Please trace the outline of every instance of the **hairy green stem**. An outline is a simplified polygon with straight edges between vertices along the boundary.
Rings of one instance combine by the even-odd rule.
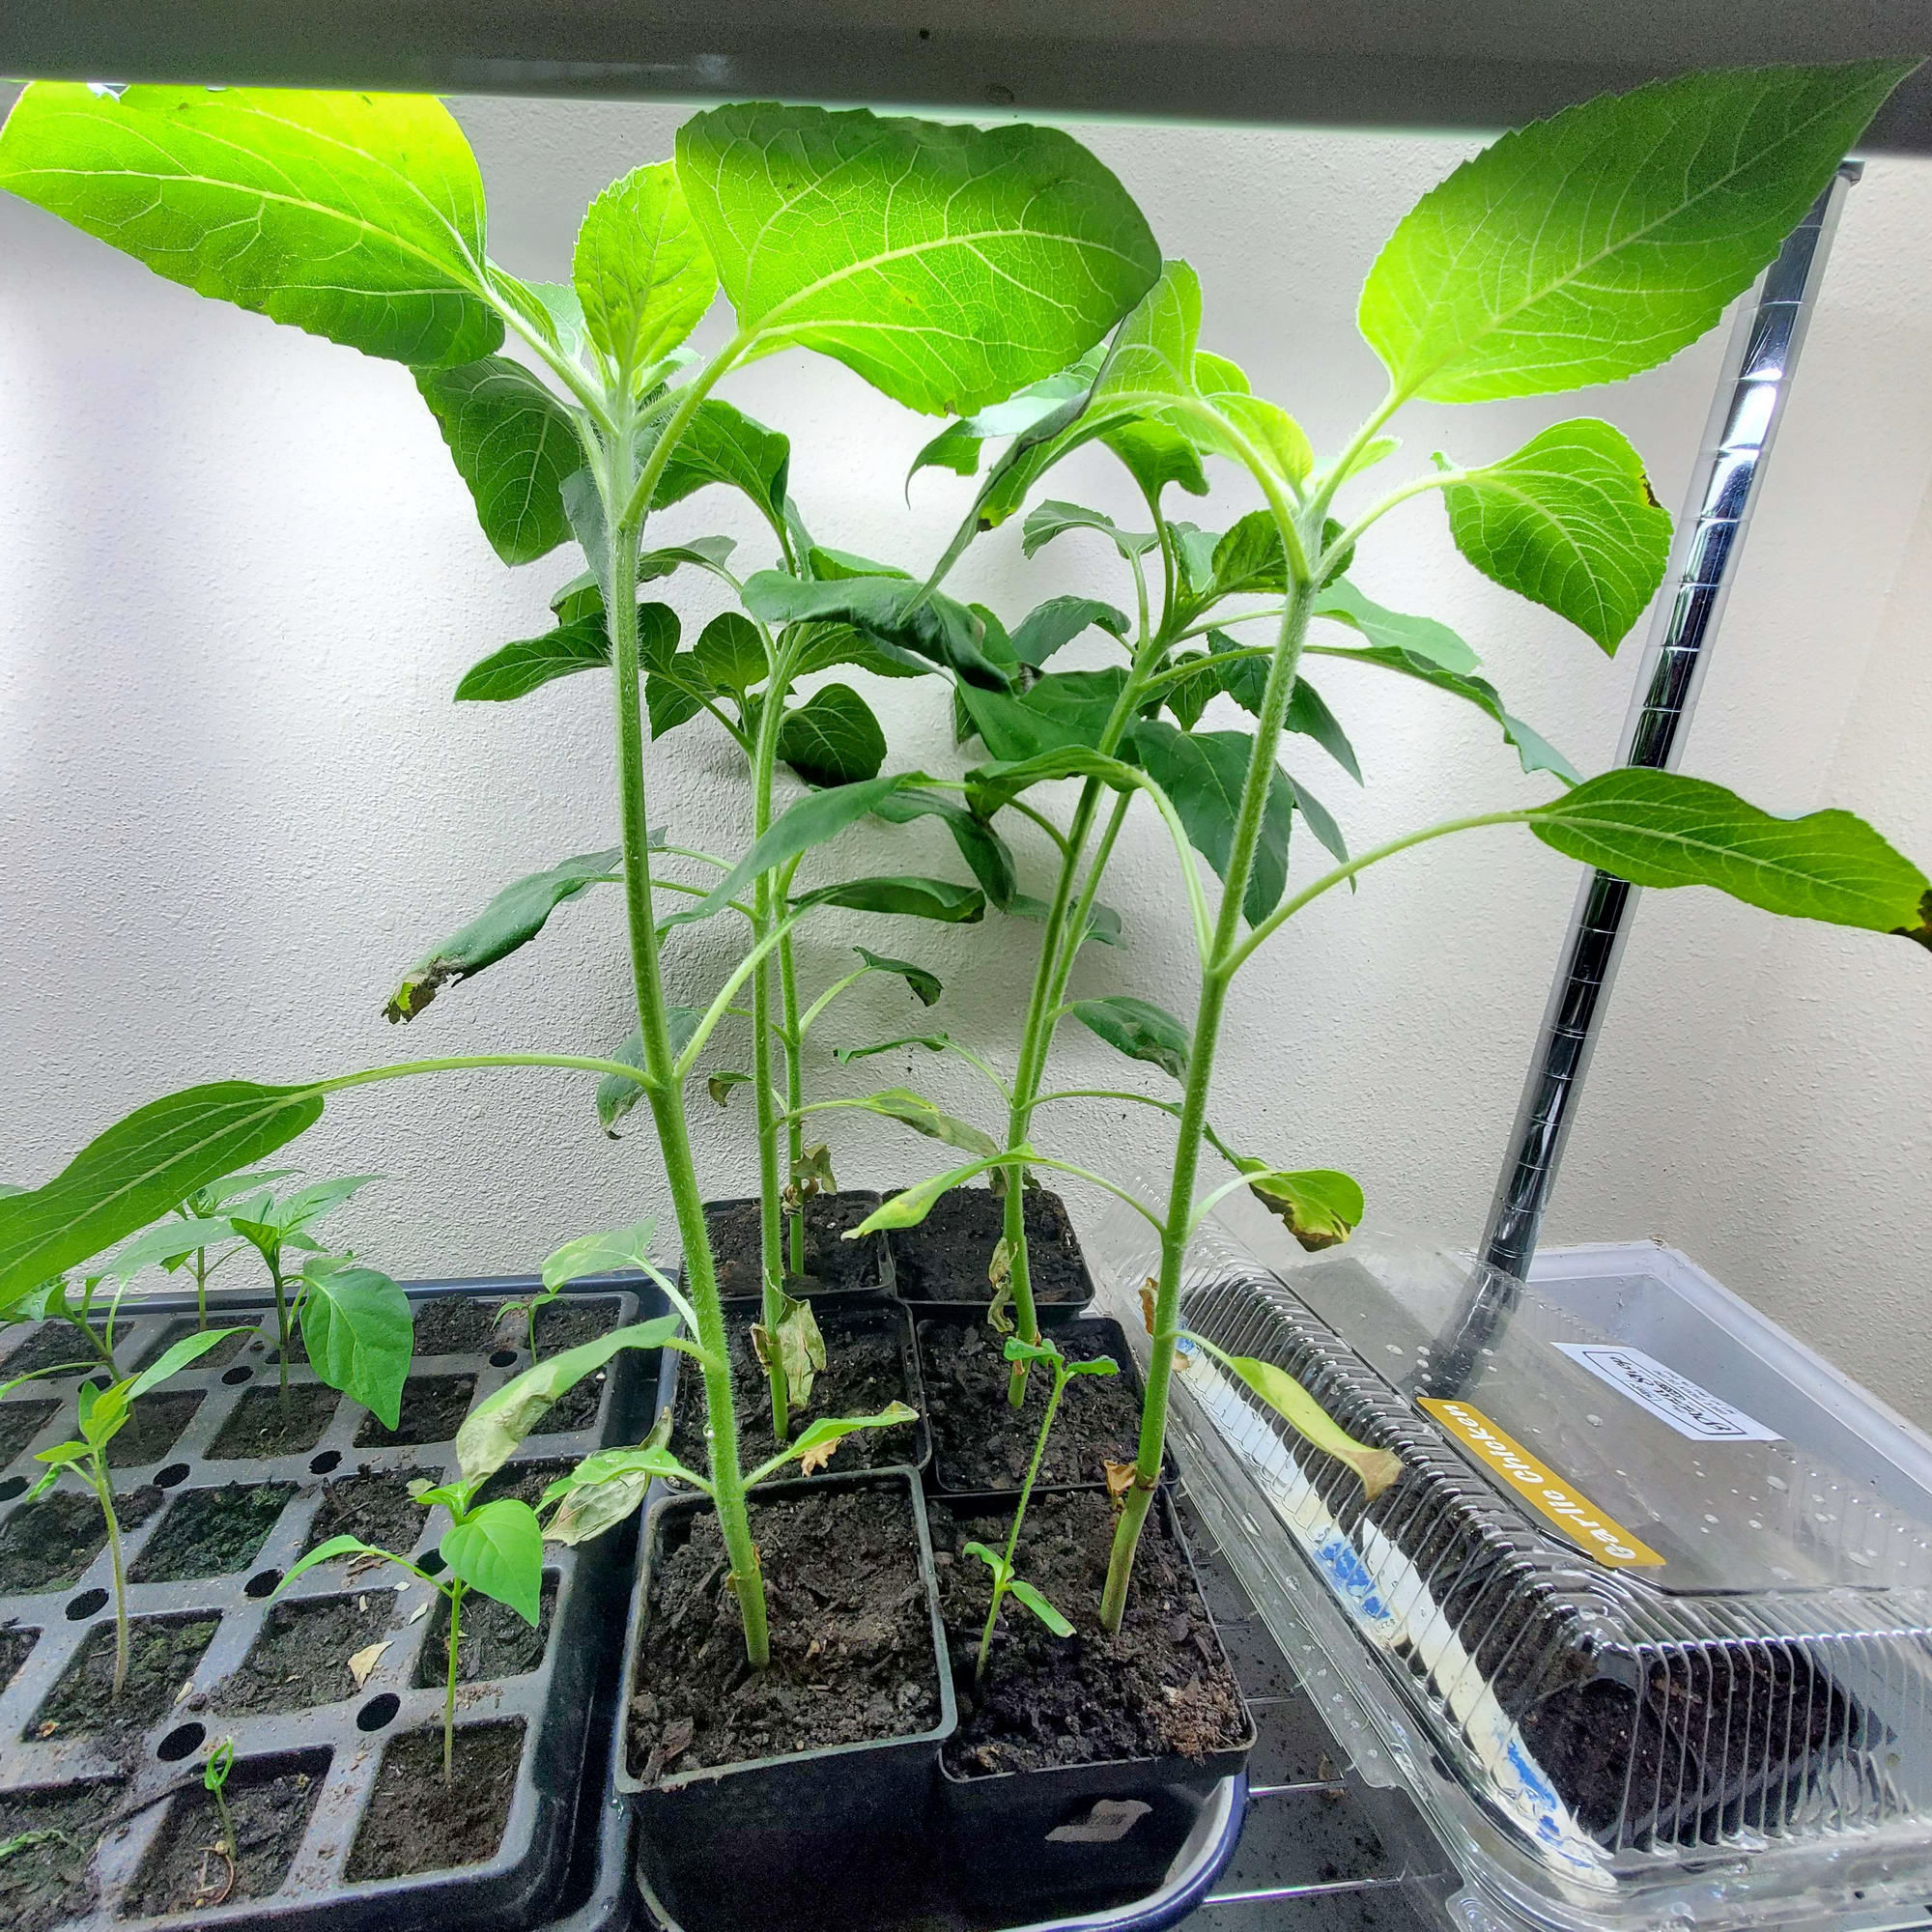
[[[1069,1378],[1062,1362],[1053,1363],[1053,1381],[1033,1455],[1015,1508],[1000,1570],[995,1574],[992,1599],[978,1651],[975,1674],[976,1686],[983,1682],[987,1667],[990,1646],[1007,1584],[1013,1572],[1017,1545],[1033,1487],[1037,1480],[1057,1410]]]
[[[627,439],[620,440],[613,468],[606,473],[608,618],[612,649],[627,919],[647,1091],[683,1249],[687,1291],[698,1320],[698,1343],[711,1360],[703,1367],[710,1471],[719,1521],[740,1607],[748,1657],[755,1668],[769,1663],[766,1603],[746,1500],[724,1321],[668,1022],[649,873],[649,833],[643,776],[644,746],[636,602],[634,591],[643,515],[674,428],[680,434],[696,406],[689,398],[652,452],[652,461],[635,488],[630,486],[631,452]],[[631,490],[624,513],[612,515],[619,492]]]

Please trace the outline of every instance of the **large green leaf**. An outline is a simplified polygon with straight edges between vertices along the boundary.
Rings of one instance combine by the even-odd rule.
[[[1361,635],[1370,646],[1400,648],[1453,672],[1474,671],[1482,660],[1454,631],[1433,619],[1388,611],[1364,595],[1345,578],[1338,578],[1320,590],[1312,614],[1347,625]]]
[[[1133,1059],[1154,1065],[1178,1080],[1184,1081],[1192,1041],[1187,1029],[1179,1019],[1160,1006],[1132,996],[1117,995],[1073,1001],[1065,1009],[1103,1040]]]
[[[311,1267],[305,1271],[306,1290],[301,1305],[300,1325],[310,1363],[323,1380],[366,1406],[392,1432],[398,1425],[400,1400],[414,1345],[411,1305],[401,1288],[387,1275],[364,1265]]]
[[[978,814],[988,816],[1036,784],[1072,778],[1094,778],[1119,790],[1139,784],[1141,775],[1122,758],[1110,756],[1082,745],[1067,745],[1013,761],[999,760],[971,769],[966,775],[968,804]]]
[[[1397,393],[1454,403],[1544,393],[1619,380],[1657,365],[1706,331],[1773,257],[1911,62],[1867,62],[1830,67],[1773,67],[1687,74],[1579,105],[1500,139],[1426,195],[1400,224],[1375,263],[1359,302],[1361,331],[1388,369]]]
[[[771,668],[758,628],[739,611],[725,611],[713,617],[704,627],[693,647],[694,668],[713,690],[728,690],[741,696],[762,684]]]
[[[670,161],[639,167],[608,185],[589,205],[576,240],[571,270],[590,341],[622,371],[634,371],[654,363],[684,341],[709,307],[716,292],[715,270],[692,219]]]
[[[901,977],[923,1006],[928,1008],[937,1002],[943,991],[942,983],[931,972],[914,964],[887,955],[878,954],[863,947],[854,948],[870,971]]]
[[[515,566],[535,560],[572,537],[562,497],[563,483],[584,465],[584,453],[569,413],[533,375],[506,357],[494,356],[452,368],[416,370],[416,385],[438,421],[457,470],[472,494],[481,529],[502,561]]]
[[[781,724],[776,754],[809,783],[817,787],[836,786],[875,778],[883,765],[887,749],[884,733],[869,706],[858,693],[840,682],[820,688],[804,705],[787,713]]]
[[[942,820],[991,904],[1005,911],[1017,889],[1013,857],[1004,838],[984,820],[977,816],[953,795],[909,785],[885,797],[874,808],[874,814],[893,823],[906,823],[919,816],[936,816]]]
[[[514,1498],[499,1498],[481,1506],[461,1522],[453,1523],[440,1539],[438,1548],[450,1574],[473,1589],[511,1607],[534,1628],[539,1622],[543,1556],[541,1525],[529,1504]]]
[[[720,107],[687,120],[676,137],[677,173],[742,327],[759,329],[767,346],[797,344],[835,356],[906,407],[933,413],[967,413],[1060,370],[1105,334],[1154,280],[1159,254],[1145,220],[1113,175],[1065,132],[1018,124],[987,129],[801,106],[755,103]]]
[[[1278,1216],[1303,1249],[1314,1253],[1346,1241],[1365,1213],[1365,1200],[1360,1184],[1339,1170],[1279,1171],[1259,1160],[1245,1157],[1236,1163],[1249,1178],[1249,1192],[1272,1213]]]
[[[793,906],[826,905],[952,923],[976,923],[983,917],[985,898],[980,888],[962,886],[950,881],[911,875],[866,877],[823,888],[793,897]]]
[[[1191,841],[1224,879],[1232,851],[1241,793],[1253,748],[1252,735],[1238,732],[1182,732],[1163,720],[1141,720],[1133,726],[1132,743],[1148,773],[1169,796]],[[1243,902],[1243,914],[1251,924],[1261,922],[1279,900],[1286,886],[1294,789],[1278,766],[1274,771],[1263,815],[1262,828]]]
[[[625,1349],[657,1350],[678,1332],[681,1319],[672,1313],[642,1323],[629,1324],[536,1363],[476,1405],[461,1423],[454,1444],[463,1479],[475,1483],[499,1468],[560,1396]]]
[[[442,104],[430,97],[162,85],[131,86],[116,94],[80,84],[42,81],[25,89],[0,136],[0,185],[131,255],[168,279],[376,355],[421,365],[470,362],[499,347],[503,324],[484,296],[485,224],[482,181],[462,131]]]
[[[459,982],[508,955],[536,936],[556,907],[622,870],[621,847],[566,858],[549,869],[522,877],[500,891],[477,917],[421,958],[407,973],[384,1009],[391,1023],[415,1018],[447,983]]]
[[[822,621],[851,625],[882,644],[952,670],[972,685],[1004,691],[1010,681],[1008,673],[984,650],[985,625],[968,608],[939,592],[927,593],[909,580],[883,576],[854,577],[826,582],[802,581],[780,571],[761,571],[747,579],[743,592],[746,608],[769,626]]]
[[[1864,822],[1844,810],[1826,810],[1792,818],[1775,817],[1716,783],[1665,772],[1624,768],[1588,781],[1536,810],[1530,826],[1540,838],[1567,856],[1645,887],[1711,886],[1770,912],[1912,937],[1926,944],[1927,876]]]
[[[600,599],[598,612],[532,638],[511,641],[476,664],[461,679],[453,695],[456,701],[507,701],[517,699],[558,678],[611,664],[611,645]],[[668,610],[665,605],[639,607],[643,610]]]
[[[1377,666],[1416,679],[1475,704],[1501,724],[1507,742],[1517,749],[1523,772],[1549,771],[1568,783],[1577,783],[1580,775],[1564,755],[1528,725],[1506,711],[1494,687],[1483,678],[1444,669],[1437,662],[1394,646],[1329,651],[1325,653],[1346,660]]]
[[[1118,639],[1125,639],[1131,628],[1128,617],[1115,607],[1095,599],[1065,594],[1048,600],[1030,611],[1011,636],[1011,645],[1018,662],[1037,669],[1059,649],[1090,628],[1098,627]]]
[[[1208,699],[1223,692],[1258,719],[1263,709],[1269,668],[1266,656],[1241,655],[1230,662],[1208,664],[1170,688],[1165,700],[1184,731],[1192,731]],[[1308,736],[1322,747],[1359,784],[1362,781],[1359,761],[1345,729],[1315,687],[1298,675],[1291,694],[1283,724],[1284,732]],[[1218,657],[1239,652],[1241,647],[1224,633],[1213,630],[1207,635],[1210,650]]]
[[[753,880],[828,840],[873,810],[878,802],[905,783],[921,781],[918,774],[898,774],[819,791],[792,804],[696,906],[673,916],[668,924],[684,923],[707,918],[722,910]]]
[[[583,1235],[560,1245],[545,1261],[540,1274],[545,1290],[554,1292],[578,1279],[627,1270],[641,1271],[649,1266],[649,1244],[654,1233],[656,1215],[648,1215],[624,1228]]]
[[[1671,545],[1671,518],[1657,502],[1636,451],[1614,426],[1594,418],[1578,418],[1552,426],[1501,462],[1471,471],[1444,493],[1453,538],[1467,561],[1498,583],[1567,617],[1610,654],[1634,624],[1662,580]]]
[[[710,484],[723,484],[744,493],[772,523],[783,525],[789,459],[789,440],[715,397],[711,396],[699,404],[661,475],[653,497],[653,509],[665,509]]]
[[[196,1189],[290,1143],[323,1115],[325,1098],[318,1085],[272,1087],[236,1080],[200,1085],[147,1104],[112,1126],[82,1150],[62,1173],[37,1189],[0,1198],[0,1307],[169,1212]]]

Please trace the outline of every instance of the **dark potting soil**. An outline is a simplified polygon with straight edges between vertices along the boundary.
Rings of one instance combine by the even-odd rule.
[[[548,1642],[556,1586],[554,1577],[545,1577],[541,1589],[539,1624],[533,1628],[511,1606],[471,1591],[462,1605],[458,1643],[458,1683],[511,1678],[538,1668],[542,1662]],[[440,1599],[432,1604],[414,1680],[417,1687],[441,1689],[446,1684],[448,1617],[447,1604]]]
[[[29,1725],[28,1737],[102,1734],[115,1739],[132,1739],[168,1712],[216,1632],[218,1617],[187,1616],[133,1618],[129,1633],[129,1666],[121,1697],[112,1694],[116,1631],[111,1617],[95,1627]]]
[[[304,1549],[312,1549],[331,1537],[346,1534],[399,1554],[410,1553],[421,1534],[427,1511],[410,1495],[407,1485],[412,1480],[438,1481],[437,1471],[403,1469],[394,1471],[361,1473],[329,1482],[325,1489]]]
[[[413,1353],[417,1358],[449,1354],[472,1354],[485,1351],[494,1347],[494,1334],[501,1303],[464,1295],[438,1295],[413,1303]]]
[[[351,1883],[471,1864],[489,1859],[499,1847],[512,1800],[523,1742],[522,1724],[503,1723],[459,1728],[455,1735],[453,1779],[443,1781],[441,1727],[410,1733],[388,1746],[345,1873]]]
[[[320,1382],[291,1383],[285,1394],[273,1383],[248,1390],[221,1429],[208,1452],[209,1460],[264,1458],[311,1450],[327,1430],[341,1399],[337,1391]]]
[[[110,1467],[120,1469],[160,1463],[186,1427],[204,1399],[200,1391],[181,1390],[148,1394],[135,1402],[128,1420],[110,1442],[105,1456]]]
[[[128,1575],[131,1582],[179,1582],[230,1574],[251,1564],[296,1489],[292,1484],[248,1486],[232,1484],[219,1489],[191,1490],[178,1494]]]
[[[813,1379],[809,1404],[788,1406],[789,1438],[794,1440],[813,1419],[876,1413],[895,1401],[912,1401],[900,1347],[900,1320],[895,1311],[865,1310],[842,1311],[827,1308],[816,1315],[827,1352],[827,1369]],[[773,1449],[769,1389],[752,1342],[753,1315],[733,1315],[729,1323],[734,1386],[745,1452],[753,1463],[763,1461]],[[828,1466],[833,1471],[867,1469],[907,1461],[916,1453],[917,1426],[906,1424],[883,1430],[854,1432],[839,1442]],[[691,1373],[680,1373],[671,1449],[685,1465],[701,1473],[706,1469],[704,1386],[695,1364],[685,1363]]]
[[[33,1649],[39,1635],[39,1630],[10,1625],[0,1631],[0,1691],[4,1691]]]
[[[20,1454],[53,1416],[60,1405],[50,1401],[0,1401],[0,1468],[5,1466]]]
[[[810,1490],[752,1504],[752,1524],[767,1581],[771,1666],[753,1673],[746,1667],[739,1612],[715,1515],[702,1507],[671,1518],[653,1564],[649,1605],[638,1661],[639,1690],[627,1715],[631,1769],[647,1781],[663,1775],[851,1743],[906,1737],[934,1727],[941,1712],[927,1601],[908,1494],[894,1487]]]
[[[218,1309],[211,1309],[208,1325],[211,1329],[229,1328],[238,1331],[226,1335],[190,1365],[196,1369],[226,1366],[249,1345],[260,1340],[252,1313],[224,1314]],[[134,1372],[147,1367],[176,1343],[198,1331],[198,1323],[190,1319],[169,1324],[148,1346],[145,1351],[132,1365]]]
[[[534,1508],[549,1486],[576,1465],[568,1458],[537,1462],[514,1462],[496,1471],[476,1492],[475,1501],[477,1505],[503,1498],[520,1500]],[[446,1527],[446,1520],[439,1518],[439,1523]]]
[[[211,1849],[222,1840],[222,1825],[213,1798],[198,1785],[183,1791],[172,1801],[156,1843],[128,1893],[124,1911],[133,1916],[191,1913],[274,1893],[294,1861],[322,1788],[321,1776],[301,1770],[262,1777],[243,1763],[231,1775],[224,1793],[234,1832],[233,1861]]]
[[[8,1380],[31,1371],[45,1370],[68,1364],[84,1365],[88,1368],[101,1366],[98,1352],[90,1347],[75,1324],[63,1321],[52,1321],[42,1323],[0,1361],[0,1380]],[[104,1348],[107,1337],[104,1324],[93,1324],[90,1331]],[[84,1373],[82,1367],[76,1366],[71,1373]]]
[[[879,1286],[882,1277],[880,1241],[876,1236],[849,1241],[842,1237],[875,1210],[876,1201],[841,1194],[813,1196],[806,1203],[806,1282],[793,1293],[833,1292]],[[756,1200],[706,1208],[706,1224],[716,1264],[721,1296],[727,1298],[760,1295],[763,1282],[760,1207]]]
[[[25,1834],[30,1840],[0,1862],[0,1923],[11,1932],[38,1932],[87,1913],[95,1895],[88,1865],[106,1820],[119,1803],[119,1787],[109,1780],[90,1784],[0,1797],[0,1843]]]
[[[1049,1376],[1040,1369],[1028,1374],[1023,1406],[1015,1410],[1007,1400],[1011,1368],[1002,1353],[1004,1338],[986,1325],[953,1321],[931,1321],[919,1323],[922,1377],[934,1445],[935,1479],[950,1491],[1018,1489],[1033,1456],[1050,1387]],[[1046,1485],[1104,1482],[1104,1463],[1132,1462],[1140,1434],[1140,1398],[1124,1374],[1073,1378],[1062,1398],[1037,1481]],[[1094,1359],[1108,1352],[1093,1338],[1099,1326],[1083,1321],[1054,1330],[1051,1338],[1068,1361]]]
[[[91,1491],[66,1487],[14,1512],[0,1535],[0,1592],[33,1592],[60,1588],[79,1577],[106,1543],[106,1529],[100,1507]],[[145,1522],[165,1500],[163,1492],[150,1485],[116,1497],[116,1517],[124,1531]]]
[[[946,1768],[958,1777],[1176,1754],[1198,1760],[1246,1742],[1250,1730],[1239,1689],[1180,1550],[1151,1512],[1138,1552],[1126,1612],[1120,1633],[1107,1636],[1095,1621],[1114,1532],[1115,1514],[1103,1492],[1035,1496],[1023,1527],[1014,1566],[1076,1628],[1073,1637],[1059,1638],[1009,1598],[995,1632],[984,1685],[975,1686],[975,1660],[991,1594],[991,1572],[981,1559],[961,1552],[969,1540],[1002,1551],[1010,1527],[1010,1514],[968,1518],[936,1501],[927,1510],[960,1716],[959,1728],[941,1749]]]
[[[921,1225],[890,1233],[898,1293],[910,1300],[984,1303],[993,1296],[988,1272],[1004,1229],[1005,1203],[985,1187],[956,1187],[942,1196]],[[1051,1189],[1027,1189],[1023,1212],[1028,1247],[1029,1280],[1037,1302],[1085,1302],[1092,1292],[1065,1203]]]
[[[621,1306],[613,1297],[552,1302],[536,1314],[537,1359],[546,1359],[603,1335],[616,1325]],[[537,1433],[555,1434],[588,1428],[596,1418],[609,1374],[601,1368],[567,1390],[540,1420]],[[514,1328],[501,1331],[501,1339],[525,1342],[527,1326],[519,1320]]]
[[[357,1447],[385,1447],[444,1441],[453,1437],[470,1404],[476,1383],[473,1376],[411,1377],[406,1382],[400,1400],[398,1427],[391,1432],[374,1414],[364,1416],[355,1438]]]
[[[311,1709],[346,1700],[358,1692],[348,1660],[391,1634],[398,1605],[395,1592],[387,1586],[369,1588],[357,1594],[276,1605],[242,1665],[213,1690],[213,1709],[225,1714],[264,1714]]]

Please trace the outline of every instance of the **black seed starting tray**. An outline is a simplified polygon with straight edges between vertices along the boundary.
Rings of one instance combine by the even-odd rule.
[[[52,1833],[0,1862],[0,1920],[13,1932],[89,1926],[514,1927],[537,1918],[568,1865],[594,1687],[624,1629],[607,1610],[623,1592],[621,1537],[546,1551],[542,1632],[472,1594],[459,1650],[457,1802],[421,1837],[434,1850],[493,1844],[462,1865],[404,1872],[387,1796],[405,1771],[439,1795],[445,1615],[434,1588],[387,1563],[321,1565],[270,1604],[283,1572],[323,1537],[347,1530],[429,1561],[448,1519],[409,1499],[406,1481],[455,1477],[454,1429],[471,1404],[530,1365],[520,1320],[496,1327],[472,1306],[531,1290],[526,1279],[412,1286],[420,1346],[395,1432],[322,1383],[291,1350],[288,1428],[281,1425],[273,1307],[234,1301],[211,1310],[212,1324],[257,1323],[257,1333],[217,1349],[166,1385],[173,1402],[143,1435],[144,1462],[114,1471],[128,1567],[133,1664],[118,1712],[108,1698],[114,1638],[111,1568],[97,1504],[71,1477],[38,1504],[21,1500],[41,1471],[33,1451],[74,1435],[78,1374],[22,1386],[0,1403],[0,1843],[25,1833]],[[657,1361],[628,1350],[554,1408],[485,1492],[535,1499],[554,1474],[594,1448],[639,1439],[650,1423]],[[545,1353],[663,1311],[648,1285],[581,1283],[538,1317]],[[236,1880],[200,1850],[216,1836],[201,1775],[209,1746],[232,1735],[236,1753],[227,1791],[241,1847]],[[123,1314],[115,1352],[131,1366],[193,1328],[193,1308],[170,1297]],[[0,1375],[39,1339],[28,1329],[0,1357]]]

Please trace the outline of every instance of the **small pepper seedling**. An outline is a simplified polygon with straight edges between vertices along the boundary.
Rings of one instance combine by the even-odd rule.
[[[433,1486],[421,1480],[410,1484],[410,1492],[421,1505],[444,1507],[452,1520],[438,1544],[440,1571],[436,1573],[402,1554],[345,1534],[327,1539],[293,1565],[276,1587],[277,1597],[310,1568],[350,1555],[373,1556],[395,1564],[434,1587],[448,1603],[447,1662],[443,1724],[443,1774],[446,1784],[453,1777],[453,1735],[463,1600],[473,1590],[506,1605],[535,1629],[540,1621],[543,1531],[530,1505],[513,1497],[478,1502],[478,1493],[558,1398],[623,1350],[675,1346],[675,1315],[617,1329],[535,1365],[486,1398],[462,1423],[455,1443],[460,1477],[453,1483]]]
[[[117,1700],[123,1691],[128,1665],[129,1640],[124,1557],[106,1459],[107,1447],[131,1416],[133,1403],[232,1334],[247,1332],[234,1328],[201,1332],[176,1343],[144,1372],[100,1388],[92,1382],[82,1384],[76,1400],[81,1437],[38,1451],[35,1459],[50,1466],[27,1493],[27,1501],[37,1500],[55,1486],[63,1473],[71,1472],[93,1491],[102,1509],[111,1559],[116,1613],[116,1651],[111,1693]]]
[[[214,1801],[220,1825],[220,1836],[217,1848],[233,1861],[237,1843],[232,1817],[225,1794],[225,1786],[235,1762],[235,1741],[230,1735],[212,1747],[203,1771],[204,1787]]]
[[[1074,1635],[1073,1626],[1054,1607],[1037,1587],[1016,1575],[1014,1559],[1025,1515],[1063,1396],[1069,1382],[1078,1377],[1117,1375],[1118,1363],[1106,1356],[1070,1364],[1044,1335],[1033,1344],[1014,1334],[1004,1345],[1005,1359],[1018,1366],[1049,1368],[1053,1378],[1034,1453],[1014,1511],[1004,1553],[997,1554],[977,1540],[963,1545],[963,1553],[979,1556],[993,1573],[992,1597],[976,1658],[975,1685],[983,1683],[988,1664],[990,1647],[1005,1597],[1011,1595],[1058,1638]]]

